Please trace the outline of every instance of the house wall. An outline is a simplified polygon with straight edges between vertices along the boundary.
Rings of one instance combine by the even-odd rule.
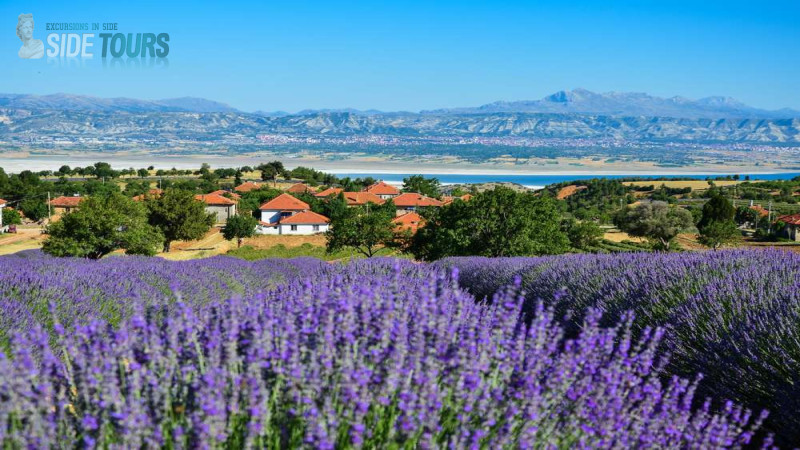
[[[268,227],[260,225],[259,224],[256,228],[256,232],[257,234],[266,235],[276,235],[280,234],[280,232],[279,227]]]
[[[291,224],[282,224],[279,226],[280,230],[280,234],[287,235],[311,235],[319,233],[323,233],[327,231],[329,227],[329,224],[320,224],[318,232],[314,230],[313,225],[297,224],[297,230],[291,230]]]
[[[225,223],[231,216],[235,215],[235,205],[224,206],[220,205],[206,205],[206,212],[210,213],[215,215],[215,223]]]
[[[261,210],[261,221],[268,223],[273,223],[277,222],[280,217],[281,210]]]

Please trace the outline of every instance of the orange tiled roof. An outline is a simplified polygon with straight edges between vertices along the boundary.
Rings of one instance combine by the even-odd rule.
[[[237,200],[241,198],[241,195],[238,194],[234,192],[230,192],[223,189],[219,189],[210,193],[211,194],[224,195],[222,196],[228,195]]]
[[[331,187],[313,195],[317,197],[321,198],[338,195],[339,193],[344,192],[342,188]]]
[[[235,186],[235,191],[245,193],[243,192],[248,192],[262,188],[262,184],[257,183],[249,181],[247,181],[236,187]]]
[[[436,206],[441,206],[444,204],[440,201],[417,193],[403,193],[393,199],[396,206],[401,207],[413,207]]]
[[[797,214],[789,215],[779,217],[777,220],[781,222],[792,225],[800,225],[800,213]]]
[[[356,206],[365,205],[368,203],[378,204],[379,205],[386,202],[375,194],[368,192],[343,192],[346,201],[348,206]]]
[[[234,205],[237,203],[236,201],[222,196],[222,195],[212,193],[208,194],[195,195],[194,199],[202,201],[208,205],[219,206],[227,206]]]
[[[6,200],[2,199],[0,199],[0,205],[6,204],[7,202]]]
[[[285,192],[292,193],[300,193],[313,192],[312,188],[307,185],[303,183],[296,183],[288,188]]]
[[[304,211],[285,218],[281,219],[280,224],[310,224],[314,225],[319,224],[326,224],[330,222],[328,218],[322,215],[315,213],[311,211]]]
[[[83,197],[73,196],[61,196],[51,200],[50,205],[54,207],[68,208],[75,207],[84,199]]]
[[[763,208],[762,206],[758,205],[755,205],[748,207],[752,210],[756,212],[761,216],[767,216],[769,215],[769,211]]]
[[[364,192],[368,192],[377,195],[399,195],[400,193],[398,189],[382,181],[380,181],[363,189]]]
[[[420,226],[424,225],[424,221],[422,217],[415,212],[410,212],[394,218],[392,221],[397,229],[402,230],[408,229],[412,231],[412,232],[416,232]]]
[[[138,195],[133,197],[134,202],[135,201],[140,201],[144,200],[146,196],[158,196],[162,194],[164,192],[160,189],[156,188],[152,189],[151,189],[145,194]]]
[[[297,211],[310,209],[310,206],[306,203],[288,194],[284,193],[261,205],[259,209],[262,210],[280,210]]]

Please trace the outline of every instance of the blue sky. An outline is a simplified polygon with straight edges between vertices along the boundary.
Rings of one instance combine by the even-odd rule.
[[[236,2],[91,2],[71,1],[3,1],[0,5],[0,22],[4,31],[0,40],[0,92],[45,94],[61,92],[109,97],[161,98],[195,96],[221,101],[246,111],[353,107],[362,109],[413,110],[479,105],[497,100],[537,99],[556,91],[580,87],[595,91],[637,91],[662,96],[678,95],[694,98],[723,94],[762,108],[800,107],[800,1],[757,1],[579,1],[475,2],[471,1],[337,2],[286,1]],[[33,13],[36,24],[34,38],[46,39],[45,22],[117,22],[122,33],[170,33],[169,65],[120,67],[96,56],[92,61],[22,60],[16,56],[21,43],[14,32],[19,13]]]

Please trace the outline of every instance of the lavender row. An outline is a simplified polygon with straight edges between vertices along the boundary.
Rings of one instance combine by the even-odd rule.
[[[782,443],[796,445],[800,438],[800,342],[800,255],[776,250],[739,250],[699,253],[592,255],[574,255],[559,257],[490,259],[484,258],[455,258],[438,262],[438,268],[458,267],[461,271],[460,284],[481,299],[511,282],[516,276],[521,277],[526,295],[526,308],[531,312],[541,300],[555,309],[557,317],[567,317],[565,324],[569,334],[577,333],[585,308],[597,308],[605,314],[604,324],[612,324],[630,310],[636,314],[635,330],[650,326],[662,326],[668,329],[667,346],[673,354],[669,372],[685,376],[702,372],[706,378],[702,393],[757,408],[766,408],[772,411],[767,426],[776,432]]]
[[[580,333],[570,340],[550,310],[539,305],[523,320],[523,299],[517,285],[495,296],[490,306],[479,302],[455,285],[451,276],[428,266],[382,260],[341,267],[309,265],[304,269],[314,277],[291,277],[256,294],[243,293],[227,299],[214,298],[217,284],[168,283],[168,292],[178,303],[151,302],[138,293],[130,297],[134,311],[114,325],[94,318],[66,328],[55,313],[50,334],[40,326],[11,333],[8,355],[0,355],[0,441],[6,447],[17,447],[326,448],[736,448],[750,444],[762,418],[729,403],[713,405],[695,397],[696,382],[663,375],[662,329],[642,329],[634,339],[628,316],[612,327],[601,327],[597,309],[585,314]],[[198,264],[193,271],[220,271],[231,287],[245,279],[238,272],[254,269],[221,259]],[[136,271],[124,262],[111,261],[108,265]],[[162,267],[178,272],[185,268],[169,264]],[[269,261],[263,273],[279,270]],[[202,293],[202,302],[189,301]]]

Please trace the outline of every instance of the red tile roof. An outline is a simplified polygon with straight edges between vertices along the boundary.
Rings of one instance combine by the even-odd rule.
[[[769,211],[763,208],[762,206],[758,205],[755,205],[748,207],[752,210],[756,212],[761,216],[767,216],[769,215]]]
[[[292,193],[300,193],[313,192],[313,189],[309,186],[303,183],[296,183],[288,188],[285,192]]]
[[[61,196],[51,200],[50,205],[54,207],[66,208],[70,208],[78,206],[78,204],[85,198],[76,196]]]
[[[244,193],[245,192],[251,192],[249,191],[260,189],[262,186],[262,184],[253,182],[247,181],[236,187],[235,186],[235,191]]]
[[[368,192],[377,195],[399,195],[400,193],[398,189],[382,181],[380,181],[363,189],[364,192]]]
[[[317,197],[321,198],[338,195],[339,193],[344,192],[342,188],[331,187],[313,195]]]
[[[0,205],[3,205],[7,203],[7,201],[3,199],[0,199]]]
[[[226,196],[227,195],[231,196],[234,199],[240,199],[241,197],[242,196],[234,192],[230,192],[222,189],[211,192],[210,194],[214,194]]]
[[[160,189],[156,188],[152,189],[151,189],[145,194],[138,195],[133,197],[134,202],[135,201],[140,201],[144,200],[146,196],[158,196],[162,194],[164,192]]]
[[[319,214],[309,211],[304,211],[282,219],[280,221],[281,224],[310,224],[314,225],[321,224],[326,224],[330,222],[328,218]]]
[[[404,193],[392,199],[397,207],[413,207],[436,206],[441,206],[444,204],[440,201],[417,193]]]
[[[413,234],[417,231],[420,226],[424,225],[424,219],[420,215],[415,212],[409,212],[400,216],[399,216],[392,220],[398,230],[402,230],[409,229]]]
[[[800,225],[800,213],[797,214],[789,215],[779,217],[777,220],[781,222],[792,225]]]
[[[261,205],[259,209],[262,210],[301,211],[310,209],[310,206],[306,203],[288,194],[284,193]]]
[[[209,194],[195,195],[194,199],[202,201],[208,205],[217,206],[227,206],[234,205],[237,203],[236,201],[222,196],[222,195],[211,193]]]
[[[366,192],[344,192],[343,194],[348,206],[356,206],[365,205],[368,203],[378,204],[379,205],[384,203],[385,201],[376,195],[372,193]]]

